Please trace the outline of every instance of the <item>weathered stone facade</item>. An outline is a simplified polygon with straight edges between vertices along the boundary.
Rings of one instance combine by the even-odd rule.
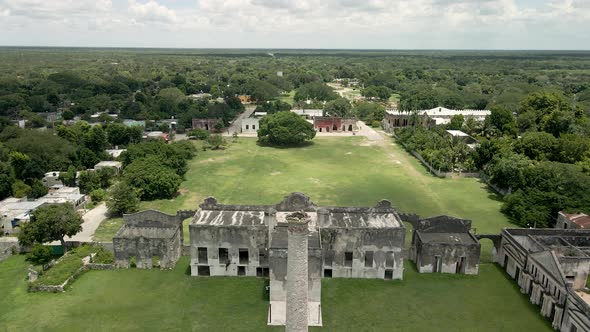
[[[154,261],[159,259],[159,265],[162,269],[169,268],[173,268],[181,255],[183,234],[182,231],[182,219],[177,215],[168,215],[158,211],[149,210],[122,216],[125,223],[113,238],[113,244],[115,260],[115,265],[120,268],[129,268],[132,257],[134,257],[137,268],[144,268],[148,269],[152,268]]]
[[[326,117],[325,117],[314,117],[313,121],[314,129],[319,132],[354,132],[358,131],[357,120],[353,118]]]
[[[437,107],[429,110],[405,111],[394,109],[386,110],[386,114],[382,122],[382,125],[385,130],[391,132],[394,128],[411,126],[415,124],[427,127],[449,123],[453,116],[457,115],[461,115],[465,118],[470,117],[479,122],[483,122],[487,116],[492,113],[488,110],[454,110],[441,107]]]
[[[325,277],[403,279],[403,253],[405,230],[399,216],[388,201],[381,201],[374,207],[318,207],[303,194],[295,193],[288,196],[278,205],[221,205],[213,198],[207,199],[200,207],[189,227],[191,243],[191,267],[192,275],[223,275],[227,276],[244,275],[268,275],[268,248],[281,248],[281,241],[286,246],[286,238],[281,227],[285,222],[285,216],[290,212],[303,210],[311,216],[310,228],[312,237],[317,236],[318,242],[316,246],[321,252],[322,267],[320,273]]]
[[[447,216],[439,216],[422,220],[414,224],[410,259],[416,263],[417,268],[420,273],[441,273],[474,274],[478,273],[481,246],[477,238],[470,232],[471,226],[471,221]]]
[[[583,213],[574,213],[572,214],[560,211],[556,222],[555,228],[562,229],[590,229],[590,216]]]
[[[496,260],[518,284],[522,292],[529,296],[531,303],[539,306],[542,315],[550,320],[555,329],[563,332],[580,331],[590,331],[590,296],[585,288],[590,268],[590,231],[580,230],[536,229],[504,229]]]
[[[399,216],[388,201],[381,201],[374,207],[318,207],[305,194],[293,193],[276,205],[221,205],[213,198],[206,199],[201,205],[189,227],[191,243],[191,275],[196,276],[270,276],[270,292],[269,325],[285,325],[289,254],[287,217],[293,212],[302,211],[309,219],[307,240],[309,325],[321,326],[321,278],[362,278],[403,279],[403,251],[405,236],[405,229]]]
[[[246,118],[241,120],[241,132],[244,133],[257,133],[258,129],[260,128],[259,124],[260,120],[259,118],[251,117],[250,118]]]
[[[221,119],[197,119],[193,118],[192,121],[192,129],[202,129],[211,132],[215,130],[215,126],[219,123],[222,123]]]

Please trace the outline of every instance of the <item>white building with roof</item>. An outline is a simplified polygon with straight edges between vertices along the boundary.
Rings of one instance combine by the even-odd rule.
[[[36,202],[40,202],[50,204],[56,204],[71,203],[76,208],[83,206],[86,200],[86,196],[80,193],[79,187],[62,187],[57,189],[38,199]]]
[[[0,202],[0,209],[2,233],[5,234],[9,234],[18,233],[20,225],[24,222],[28,222],[30,219],[30,213],[45,203],[46,202],[34,201],[27,201],[26,198],[18,198],[10,197]]]
[[[323,109],[293,109],[290,111],[298,115],[303,116],[307,118],[312,118],[319,117],[323,116],[324,112]]]
[[[101,161],[94,166],[94,169],[97,170],[104,168],[113,168],[117,174],[122,168],[122,162],[116,161]]]
[[[470,117],[479,122],[483,122],[487,116],[491,114],[491,110],[475,110],[471,109],[459,110],[450,109],[443,107],[438,107],[426,110],[408,111],[404,111],[396,109],[388,109],[382,123],[385,130],[391,131],[393,128],[404,127],[412,125],[412,121],[420,121],[420,125],[429,126],[448,124],[455,115],[461,115],[466,119]]]

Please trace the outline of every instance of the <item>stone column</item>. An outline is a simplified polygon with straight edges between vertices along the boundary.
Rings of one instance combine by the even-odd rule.
[[[287,269],[287,288],[286,311],[286,332],[299,332],[308,331],[308,229],[309,217],[303,212],[296,212],[287,216],[288,228],[288,246]]]
[[[270,244],[272,241],[272,234],[276,225],[276,213],[277,211],[273,208],[268,208],[264,213],[264,219],[265,223],[268,228],[269,242]]]
[[[321,208],[317,210],[317,223],[319,227],[327,227],[329,222],[329,212],[328,210],[324,208]]]

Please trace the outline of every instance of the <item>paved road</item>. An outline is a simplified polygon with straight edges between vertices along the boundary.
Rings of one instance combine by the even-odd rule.
[[[96,230],[102,221],[107,218],[107,208],[105,202],[102,203],[86,213],[83,217],[82,231],[70,238],[67,238],[66,241],[92,242],[92,238]]]
[[[230,125],[230,127],[225,130],[223,134],[226,135],[233,135],[234,132],[240,133],[241,127],[241,121],[242,119],[250,117],[250,116],[254,111],[256,107],[255,105],[249,105],[245,107],[245,111],[238,116]]]

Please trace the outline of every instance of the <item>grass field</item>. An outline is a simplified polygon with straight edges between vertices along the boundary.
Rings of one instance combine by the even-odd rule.
[[[222,204],[277,204],[285,195],[295,191],[306,193],[316,203],[321,205],[372,206],[382,199],[389,199],[397,209],[418,214],[424,217],[445,214],[471,219],[478,233],[498,233],[502,228],[510,225],[504,215],[500,213],[501,202],[484,184],[475,179],[442,179],[431,176],[420,163],[387,137],[383,142],[373,144],[362,137],[342,137],[330,138],[323,137],[314,139],[314,144],[303,148],[283,149],[257,146],[255,138],[241,138],[224,150],[199,152],[191,162],[185,181],[181,185],[182,195],[174,199],[142,202],[142,209],[150,208],[173,214],[180,209],[196,209],[206,196],[215,196]],[[99,228],[94,239],[109,241],[121,224],[120,220],[106,220]],[[491,244],[484,241],[485,248],[484,259],[489,259]]]
[[[263,292],[264,280],[255,278],[195,278],[185,274],[188,264],[188,257],[182,257],[175,270],[167,271],[137,269],[87,272],[74,282],[68,292],[59,294],[41,293],[27,293],[25,280],[27,265],[22,256],[13,256],[0,264],[0,330],[5,331],[251,331],[281,331],[283,328],[270,328],[265,325],[268,307]],[[497,266],[489,264],[482,265],[479,276],[432,275],[418,274],[408,263],[403,281],[388,282],[380,280],[342,279],[323,279],[322,284],[322,304],[324,328],[311,331],[551,331],[550,326]]]

